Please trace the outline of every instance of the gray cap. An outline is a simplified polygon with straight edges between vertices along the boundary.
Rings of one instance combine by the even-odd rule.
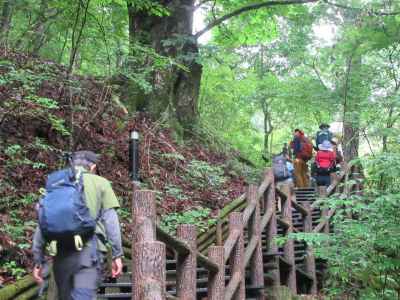
[[[100,156],[91,151],[77,151],[73,153],[72,158],[74,160],[79,160],[77,159],[85,160],[92,163],[96,164]]]

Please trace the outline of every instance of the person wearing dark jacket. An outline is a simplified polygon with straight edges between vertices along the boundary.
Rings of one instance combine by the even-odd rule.
[[[97,220],[96,233],[94,238],[86,242],[82,249],[64,249],[50,243],[50,247],[54,246],[52,250],[54,258],[53,261],[53,269],[57,290],[59,300],[91,300],[96,299],[97,284],[101,275],[99,273],[104,255],[107,251],[105,241],[111,244],[112,258],[112,277],[116,277],[120,275],[122,271],[122,261],[121,257],[123,256],[120,226],[116,210],[120,206],[109,181],[102,177],[95,175],[96,169],[97,155],[90,151],[79,151],[74,153],[72,160],[77,174],[77,178],[83,177],[83,181],[84,193],[86,204],[93,218]],[[33,272],[33,277],[38,284],[43,284],[42,272],[45,261],[44,255],[46,242],[38,225],[34,235],[32,250],[33,251],[35,266]]]

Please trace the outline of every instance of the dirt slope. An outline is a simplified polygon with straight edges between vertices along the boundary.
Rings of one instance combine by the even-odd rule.
[[[63,153],[70,150],[89,149],[101,154],[99,168],[101,175],[111,180],[122,205],[121,216],[124,222],[129,222],[129,210],[132,187],[127,173],[128,157],[128,146],[127,142],[130,130],[136,129],[141,133],[140,150],[141,176],[143,180],[143,186],[157,191],[158,207],[160,215],[202,207],[217,208],[244,192],[245,179],[239,176],[241,165],[224,154],[211,151],[200,143],[193,141],[182,144],[174,140],[172,132],[162,123],[151,120],[145,113],[130,115],[119,102],[113,87],[106,86],[93,78],[73,75],[68,77],[65,68],[54,63],[0,49],[0,219],[3,226],[0,230],[0,284],[10,281],[30,266],[30,241],[36,215],[34,207],[39,197],[38,190],[44,185],[46,174],[63,166]],[[15,266],[4,265],[11,262],[15,262]],[[232,170],[232,165],[236,166],[237,171]],[[234,152],[228,156],[235,156]]]

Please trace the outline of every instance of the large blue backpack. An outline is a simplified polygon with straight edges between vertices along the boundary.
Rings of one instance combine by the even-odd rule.
[[[96,226],[96,221],[91,215],[89,209],[86,204],[83,187],[83,176],[76,176],[73,168],[53,172],[49,175],[46,185],[46,193],[39,203],[39,226],[44,238],[48,242],[57,241],[57,248],[77,248],[77,239],[81,243],[93,237]]]

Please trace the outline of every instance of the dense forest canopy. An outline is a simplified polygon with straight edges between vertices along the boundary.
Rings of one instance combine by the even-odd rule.
[[[188,135],[193,134],[199,122],[206,123],[223,135],[232,135],[232,129],[239,127],[251,132],[242,134],[251,138],[246,147],[257,143],[258,151],[271,152],[274,142],[288,137],[288,130],[279,125],[284,120],[292,126],[299,125],[310,131],[320,121],[344,120],[345,153],[350,158],[355,157],[360,132],[351,127],[365,128],[363,117],[373,113],[365,100],[383,106],[389,114],[382,143],[386,149],[396,118],[396,109],[393,99],[397,90],[397,74],[388,70],[396,61],[398,36],[398,3],[394,1],[317,1],[313,0],[267,1],[109,1],[84,0],[67,2],[46,0],[36,1],[12,1],[2,1],[1,40],[4,45],[68,65],[68,70],[84,74],[96,74],[119,86],[121,99],[132,110],[147,110],[157,117],[166,114],[171,121]],[[249,120],[257,111],[265,116],[264,133],[260,135]],[[315,32],[324,27],[336,32],[326,42],[317,37]],[[202,28],[193,33],[193,26],[200,12],[205,17]],[[221,112],[217,107],[223,105],[223,113],[233,112],[228,118],[216,117],[212,111]],[[199,45],[198,39],[208,32],[213,37],[205,44]],[[226,137],[231,143],[241,139],[239,135]],[[378,92],[387,86],[391,91],[387,93]],[[373,74],[379,74],[381,78],[368,78]],[[381,130],[374,127],[368,134]],[[223,120],[224,124],[213,123]]]
[[[329,240],[313,236],[311,240],[332,266],[329,293],[349,296],[355,299],[394,299],[400,295],[399,180],[400,146],[400,1],[390,0],[158,0],[1,0],[0,5],[0,44],[2,53],[23,53],[28,56],[66,66],[60,71],[67,78],[61,85],[73,84],[73,75],[104,83],[107,90],[90,95],[90,108],[98,111],[92,100],[98,97],[103,106],[109,96],[119,109],[117,115],[123,121],[139,112],[144,112],[170,128],[178,144],[184,141],[207,142],[217,146],[238,149],[237,155],[252,165],[264,167],[266,162],[289,141],[294,128],[301,128],[311,137],[321,123],[331,123],[347,161],[355,161],[361,165],[365,176],[365,194],[343,199],[332,199],[323,204],[334,206],[339,210],[336,218],[338,234]],[[56,104],[47,98],[27,98],[35,87],[29,82],[37,79],[37,75],[10,70],[9,62],[0,58],[0,71],[9,74],[0,76],[0,85],[13,85],[14,81],[23,82],[15,100],[23,98],[51,109]],[[61,143],[73,149],[73,119],[61,121],[50,113],[45,119],[66,140]],[[0,106],[0,134],[4,125],[16,116],[26,116],[16,107],[3,102]],[[359,219],[345,220],[346,211],[340,211],[345,204]],[[82,108],[81,104],[69,109],[77,111]],[[220,176],[221,171],[206,165]],[[117,127],[109,136],[116,138]],[[199,150],[196,159],[204,153]],[[169,187],[176,192],[177,186]],[[105,109],[104,114],[113,114]]]

